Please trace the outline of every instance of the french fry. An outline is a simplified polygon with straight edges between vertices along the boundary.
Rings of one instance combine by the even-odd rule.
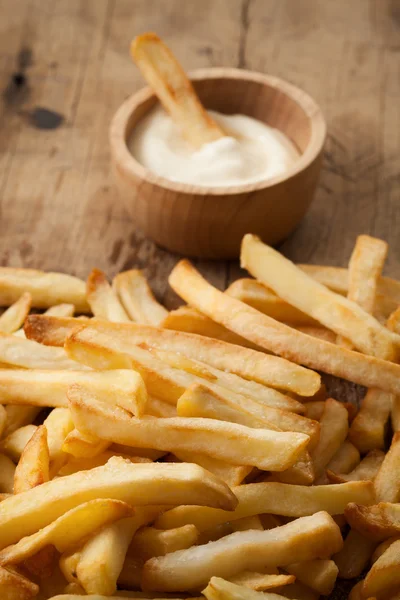
[[[329,595],[333,590],[338,574],[338,568],[333,560],[326,559],[322,560],[302,561],[286,566],[285,569],[288,573],[295,575],[296,579],[323,595]]]
[[[0,567],[0,597],[6,600],[29,600],[37,596],[39,589],[38,585],[32,582],[24,576],[16,572]]]
[[[200,378],[225,388],[252,399],[261,404],[296,413],[304,413],[304,408],[303,404],[289,397],[274,389],[255,382],[215,368],[197,360],[190,359],[175,352],[151,350],[154,355],[174,368],[183,370]]]
[[[204,453],[218,459],[235,464],[254,466],[268,470],[283,470],[291,466],[308,443],[308,436],[298,433],[277,432],[263,429],[255,429],[235,424],[210,419],[172,418],[157,419],[152,417],[128,418],[125,413],[119,412],[100,404],[88,395],[78,392],[75,397],[69,392],[70,406],[75,424],[84,433],[90,431],[100,438],[133,446],[155,448],[172,452],[186,450]]]
[[[126,454],[117,454],[109,450],[105,450],[104,452],[93,457],[79,458],[73,457],[69,458],[67,463],[61,467],[57,474],[60,476],[64,476],[83,471],[89,470],[99,466],[105,465],[108,461],[108,460],[114,456],[119,456],[133,463],[145,463],[154,462],[147,458],[130,456]]]
[[[104,273],[98,269],[93,269],[89,275],[86,287],[86,297],[94,316],[103,319],[118,322],[130,321],[130,318],[121,304],[116,294],[110,286]]]
[[[39,308],[48,308],[56,304],[63,303],[68,303],[73,304],[78,312],[89,312],[89,308],[86,300],[85,283],[81,280],[75,277],[59,273],[46,272],[30,269],[17,269],[4,267],[0,269],[0,305],[5,306],[9,306],[18,300],[24,292],[30,292],[32,299],[32,306]]]
[[[345,515],[347,520],[351,527],[355,529],[364,536],[375,541],[381,541],[394,536],[400,536],[400,504],[395,504],[387,502],[380,502],[379,504],[368,507],[353,503],[349,503],[345,510]]]
[[[295,578],[293,575],[256,573],[247,571],[244,571],[230,578],[230,582],[242,586],[249,588],[256,591],[266,591],[281,586],[290,584],[294,582]]]
[[[400,499],[400,434],[396,433],[393,437],[391,446],[383,461],[379,470],[374,480],[375,491],[378,502],[382,501],[391,502],[398,502]]]
[[[67,455],[71,455],[76,458],[93,458],[103,453],[109,446],[110,442],[98,438],[88,433],[84,433],[75,428],[70,432],[68,433],[62,445],[62,451]]]
[[[385,328],[375,319],[353,302],[333,292],[307,275],[300,269],[276,251],[264,244],[255,236],[248,234],[243,237],[241,252],[241,265],[249,270],[252,275],[274,290],[277,295],[304,312],[336,333],[349,339],[357,349],[367,354],[388,360],[396,360],[398,353],[395,336]]]
[[[394,432],[399,432],[400,430],[400,396],[393,396],[392,398],[391,417],[391,422],[392,428]]]
[[[332,557],[339,570],[339,577],[346,579],[352,579],[359,576],[368,564],[377,543],[364,537],[357,531],[351,529],[344,542],[343,547],[339,552]]]
[[[7,404],[8,405],[4,407],[7,415],[6,425],[3,434],[3,438],[5,439],[19,429],[33,422],[41,409],[33,406],[24,406]]]
[[[230,487],[240,485],[252,470],[252,467],[248,466],[233,465],[213,458],[205,454],[185,451],[176,451],[176,455],[178,459],[184,462],[195,463],[209,471],[227,483]]]
[[[366,395],[362,402],[360,410],[352,422],[349,433],[349,437],[352,442],[362,453],[366,453],[371,450],[380,449],[384,449],[385,439],[385,428],[389,418],[394,398],[394,395],[375,388],[372,388],[368,390]]]
[[[305,434],[310,437],[309,445],[313,448],[318,442],[320,430],[319,425],[316,421],[312,421],[301,416],[270,407],[262,406],[250,398],[235,393],[227,394],[218,386],[203,385],[195,383],[186,390],[179,399],[177,405],[178,416],[193,417],[203,417],[228,421],[256,428],[262,428],[280,431],[297,431]]]
[[[348,412],[340,403],[332,399],[328,399],[325,403],[324,411],[320,421],[320,438],[316,447],[312,450],[311,455],[314,464],[315,476],[318,479],[324,472],[326,466],[330,462],[346,439],[348,431]]]
[[[0,333],[0,362],[11,367],[18,367],[26,369],[39,369],[56,370],[63,369],[74,370],[83,369],[80,365],[68,358],[63,348],[49,347],[44,346],[34,341],[9,334]]]
[[[167,317],[168,312],[162,305],[157,302],[147,281],[141,270],[134,269],[132,270],[123,272],[118,274],[113,281],[113,288],[120,300],[124,308],[131,320],[140,323],[158,326]]]
[[[385,457],[385,454],[379,450],[368,452],[368,455],[351,471],[346,474],[339,469],[335,469],[329,468],[327,471],[327,475],[329,480],[334,483],[342,483],[348,481],[373,481],[375,478],[380,468]]]
[[[261,350],[259,347],[240,336],[230,331],[210,318],[193,308],[188,306],[182,306],[177,309],[170,311],[160,325],[165,329],[199,335],[236,345],[242,346],[256,350]]]
[[[47,316],[66,317],[73,317],[75,312],[75,305],[66,303],[60,303],[62,304],[57,304],[47,309],[44,314]]]
[[[239,301],[224,294],[206,282],[188,261],[180,261],[169,277],[170,286],[186,301],[231,330],[264,348],[299,363],[354,382],[367,387],[378,387],[386,391],[400,394],[400,366],[388,361],[354,352],[306,335],[272,319]]]
[[[386,597],[399,591],[400,585],[400,541],[395,541],[389,547],[374,564],[366,576],[362,588],[362,594],[364,598],[375,597],[380,599]]]
[[[10,334],[16,332],[23,324],[25,319],[29,313],[31,306],[32,298],[29,292],[24,292],[18,300],[11,305],[0,317],[0,330],[1,332]]]
[[[105,402],[109,402],[130,412],[139,415],[143,413],[147,399],[146,389],[139,374],[131,370],[97,371],[59,371],[35,370],[14,370],[0,369],[0,404],[14,404],[42,406],[68,407],[66,391],[73,383],[88,387]]]
[[[132,58],[166,110],[175,122],[188,142],[196,148],[225,136],[225,134],[221,128],[204,109],[190,81],[169,48],[153,33],[145,33],[135,38],[131,44],[131,54]]]
[[[26,425],[26,426],[19,428],[2,440],[0,442],[0,452],[4,453],[9,457],[16,463],[18,462],[23,450],[25,446],[32,436],[38,427],[34,425]]]
[[[364,598],[362,595],[363,580],[361,580],[355,584],[351,590],[349,596],[349,600],[364,600]]]
[[[337,338],[336,334],[332,331],[326,328],[319,326],[318,327],[314,326],[297,326],[296,330],[309,336],[328,342],[332,344],[337,344]]]
[[[111,336],[122,345],[143,344],[161,350],[172,351],[207,364],[215,368],[267,386],[295,392],[302,396],[313,396],[320,388],[320,376],[316,373],[278,357],[269,355],[218,340],[212,340],[200,335],[134,324],[119,324],[104,322],[90,322],[89,332]],[[25,324],[26,334],[41,343],[53,345],[63,345],[66,339],[77,327],[82,331],[82,322],[76,319],[49,318],[45,315],[30,315]]]
[[[121,444],[116,443],[112,443],[109,448],[111,452],[115,454],[122,455],[128,455],[131,457],[140,457],[149,459],[151,462],[156,461],[166,455],[168,453],[152,449],[137,448],[128,446]],[[186,460],[182,462],[187,462]]]
[[[22,453],[14,474],[14,494],[19,494],[49,481],[49,465],[50,463],[49,450],[47,442],[47,431],[45,426],[41,425],[36,430],[26,445]]]
[[[234,520],[231,524],[233,531],[244,531],[253,529],[254,530],[265,530],[258,515],[247,517],[243,517],[242,519]]]
[[[15,544],[7,547],[0,551],[0,565],[19,564],[33,556],[42,549],[49,545],[53,545],[60,552],[65,552],[71,550],[83,540],[104,526],[132,515],[134,509],[124,502],[108,499],[96,499],[81,504],[62,515],[46,526],[35,533],[21,539]]]
[[[318,400],[305,403],[305,416],[310,419],[319,421],[323,414],[325,406],[325,400]]]
[[[339,473],[346,474],[350,472],[356,468],[360,463],[360,454],[356,447],[352,443],[346,440],[335,454],[327,466],[327,470],[335,473]]]
[[[2,406],[0,409],[0,440],[1,438],[3,433],[6,427],[7,423],[7,413],[4,407]]]
[[[87,594],[98,594],[111,595],[116,592],[118,578],[122,570],[126,553],[134,533],[143,522],[140,510],[134,517],[123,519],[104,528],[88,541],[79,552],[79,558],[75,569],[78,581]]]
[[[371,558],[371,564],[374,564],[378,559],[390,546],[393,542],[398,540],[400,538],[397,536],[393,537],[390,537],[386,539],[377,546]]]
[[[0,492],[13,494],[14,482],[15,468],[14,464],[9,457],[3,454],[0,454]]]
[[[153,527],[143,527],[134,535],[128,551],[132,555],[145,561],[155,556],[163,556],[172,552],[188,548],[196,544],[198,539],[198,532],[195,526],[189,524],[179,528],[167,530],[158,530]]]
[[[55,408],[50,413],[44,422],[47,432],[47,440],[50,462],[50,479],[54,476],[67,461],[68,457],[63,450],[63,444],[68,434],[72,431],[74,427],[70,411],[66,408]]]
[[[304,517],[272,530],[237,532],[203,546],[197,546],[161,557],[153,558],[146,562],[143,569],[142,588],[151,590],[178,591],[197,588],[206,584],[212,576],[229,577],[240,571],[247,570],[255,571],[264,567],[282,566],[295,562],[300,551],[304,560],[312,560],[316,558],[327,558],[342,547],[342,540],[339,528],[327,513],[319,512],[309,517]]]
[[[26,492],[6,499],[0,505],[0,544],[1,548],[14,543],[24,536],[34,533],[77,505],[95,498],[110,498],[139,506],[146,504],[178,505],[182,503],[209,504],[230,510],[235,508],[237,501],[230,489],[214,476],[196,465],[150,463],[152,464],[133,464],[115,456],[106,465],[95,468],[88,472],[82,472],[53,480]]]
[[[201,507],[178,506],[165,512],[157,518],[154,524],[155,528],[166,529],[175,528],[191,523],[201,532],[226,522],[255,515],[267,514],[280,515],[290,517],[301,517],[321,511],[325,511],[333,515],[343,514],[348,503],[353,501],[356,496],[363,499],[357,504],[372,505],[375,501],[372,482],[353,482],[337,485],[326,485],[306,487],[274,482],[241,485],[233,488],[234,493],[238,500],[238,507],[232,512]]]
[[[253,589],[249,585],[243,584],[238,584],[231,581],[227,581],[219,577],[212,577],[207,586],[202,592],[207,599],[208,600],[282,600],[285,598],[275,593],[261,593]],[[287,575],[285,580],[279,583],[279,580],[286,577],[281,575],[267,575],[270,581],[275,582],[275,585],[263,589],[270,589],[270,587],[276,587],[287,584],[292,582]]]
[[[257,310],[279,321],[295,325],[305,325],[318,326],[318,322],[313,319],[306,314],[300,311],[280,298],[271,290],[255,279],[245,278],[234,281],[225,291],[225,293],[251,306]]]
[[[296,581],[295,583],[281,587],[275,589],[274,591],[279,594],[281,594],[284,598],[296,600],[319,600],[320,596],[319,592],[315,591],[301,583]]]

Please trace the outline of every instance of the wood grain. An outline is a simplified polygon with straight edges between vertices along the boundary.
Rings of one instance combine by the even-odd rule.
[[[65,271],[85,277],[94,265],[113,275],[122,268],[143,267],[158,298],[171,307],[179,302],[167,285],[167,275],[178,258],[156,247],[134,228],[117,199],[109,178],[108,124],[115,110],[126,97],[142,86],[141,76],[129,58],[129,42],[134,35],[152,29],[165,39],[187,69],[214,66],[242,67],[280,76],[305,89],[321,105],[328,122],[328,137],[321,180],[314,204],[296,232],[281,247],[295,261],[346,265],[357,233],[368,233],[385,239],[390,244],[387,273],[400,278],[400,204],[399,200],[400,110],[399,98],[400,0],[335,0],[167,0],[0,0],[0,199],[0,264]],[[196,264],[212,283],[222,288],[241,274],[237,263],[200,261]],[[62,120],[57,129],[37,129],[37,107],[54,111]],[[345,588],[334,599],[347,598]]]

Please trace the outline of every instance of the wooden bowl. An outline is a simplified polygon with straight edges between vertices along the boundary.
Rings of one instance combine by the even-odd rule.
[[[136,124],[156,103],[156,98],[149,88],[143,89],[126,100],[115,114],[111,124],[110,137],[113,171],[121,199],[136,225],[159,245],[167,249],[187,256],[218,259],[238,257],[242,235],[250,232],[258,235],[266,242],[273,245],[282,241],[294,230],[306,212],[312,200],[320,173],[322,153],[326,132],[326,124],[320,109],[313,99],[300,89],[276,77],[231,68],[210,68],[196,71],[190,76],[195,88],[206,108],[229,114],[240,113],[256,118],[280,130],[288,136],[301,152],[301,157],[285,175],[250,184],[216,188],[173,182],[150,171],[137,162],[128,149],[127,142]]]

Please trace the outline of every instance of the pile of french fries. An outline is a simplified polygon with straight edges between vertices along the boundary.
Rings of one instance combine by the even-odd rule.
[[[396,600],[400,596],[400,282],[381,276],[388,245],[367,235],[358,238],[347,269],[295,265],[251,234],[242,239],[241,265],[255,278],[237,280],[223,293],[208,283],[187,260],[173,268],[168,282],[187,304],[170,313],[156,301],[143,274],[136,269],[118,274],[110,285],[104,273],[94,268],[86,283],[68,275],[20,269],[0,268],[0,304],[8,308],[0,315],[0,596],[1,600],[58,600],[122,598],[204,598],[208,600],[315,600],[332,592],[338,578],[355,580],[350,600]],[[360,384],[368,388],[360,409],[328,397],[320,371]]]

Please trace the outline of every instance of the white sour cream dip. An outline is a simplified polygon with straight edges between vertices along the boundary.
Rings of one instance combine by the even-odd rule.
[[[161,107],[157,106],[145,117],[136,126],[128,143],[129,149],[138,162],[154,173],[173,181],[206,186],[225,186],[259,182],[285,173],[299,159],[300,153],[291,141],[281,132],[253,118],[242,115],[226,115],[212,111],[207,111],[221,127],[229,135],[207,144],[194,151],[181,135],[178,127],[171,118]]]

